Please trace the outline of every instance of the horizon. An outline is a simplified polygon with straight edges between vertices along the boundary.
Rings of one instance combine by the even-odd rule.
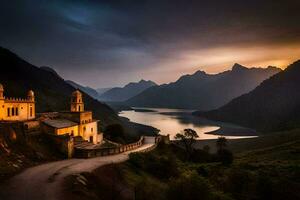
[[[300,61],[300,58],[295,60],[283,67],[273,66],[275,65],[261,66],[247,66],[240,63],[235,62],[227,69],[223,69],[225,70],[214,73],[210,73],[201,69],[202,68],[196,69],[190,73],[186,74],[182,74],[177,77],[169,82],[162,83],[158,83],[152,80],[143,78],[136,80],[132,80],[128,82],[123,85],[112,86],[102,87],[93,87],[89,85],[86,85],[76,81],[76,80],[67,79],[60,74],[56,69],[46,65],[47,66],[38,66],[25,59],[21,57],[20,58],[25,60],[27,62],[39,68],[45,67],[53,70],[66,81],[70,81],[85,87],[89,87],[96,90],[100,89],[113,88],[122,88],[131,83],[138,83],[142,81],[147,81],[145,82],[151,81],[158,85],[161,85],[173,83],[177,81],[183,76],[189,75],[193,75],[197,73],[198,72],[203,72],[208,75],[214,75],[226,72],[227,71],[232,71],[234,66],[236,65],[240,65],[242,67],[249,69],[266,69],[271,67],[276,68],[281,70],[285,70],[287,67],[295,62]],[[3,47],[1,47],[13,53],[17,56],[20,56],[8,48]]]
[[[111,88],[120,87],[122,88],[131,83],[137,83],[143,80],[146,81],[151,81],[157,84],[157,85],[161,85],[173,83],[177,81],[183,76],[189,75],[193,75],[198,72],[203,72],[209,75],[215,75],[226,72],[227,71],[231,71],[234,65],[237,64],[248,69],[266,69],[270,67],[273,67],[281,70],[285,70],[287,67],[295,62],[300,61],[300,58],[293,61],[286,66],[282,67],[275,66],[271,65],[265,66],[246,66],[242,64],[238,63],[234,63],[231,67],[228,67],[228,69],[224,69],[224,71],[222,71],[214,73],[209,73],[200,69],[187,74],[182,74],[178,77],[171,81],[170,82],[158,83],[152,80],[148,79],[144,79],[142,78],[138,80],[133,80],[123,85],[109,87],[99,88],[95,88],[88,85],[85,85],[72,80],[66,80],[68,81],[72,81],[81,85],[85,87],[91,87],[91,88],[96,90],[99,89]]]
[[[251,66],[260,67],[275,66],[283,69],[289,64],[300,58],[300,28],[297,23],[300,19],[300,2],[295,0],[274,3],[270,0],[261,1],[241,2],[236,0],[212,2],[202,1],[191,1],[187,3],[181,0],[173,1],[144,1],[113,2],[104,0],[95,2],[87,1],[45,1],[37,3],[30,1],[11,1],[3,3],[0,9],[2,17],[0,23],[4,28],[0,32],[1,41],[0,45],[11,50],[29,62],[37,66],[48,66],[54,69],[65,79],[74,81],[80,84],[94,88],[103,88],[121,86],[140,79],[151,80],[158,84],[172,83],[182,75],[191,74],[199,70],[212,74],[219,73],[231,69],[234,63],[239,63],[244,66]]]

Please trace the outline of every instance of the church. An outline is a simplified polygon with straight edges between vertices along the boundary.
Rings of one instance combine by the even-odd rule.
[[[91,111],[85,111],[84,102],[83,103],[82,93],[77,90],[72,93],[70,105],[70,111],[59,112],[58,117],[45,119],[42,123],[43,130],[48,133],[56,135],[68,135],[72,137],[82,137],[83,140],[95,144],[101,143],[103,139],[103,135],[100,133],[98,133],[98,120],[93,119]]]
[[[43,133],[55,136],[68,136],[72,141],[74,137],[82,141],[88,142],[91,144],[101,144],[103,140],[103,134],[98,131],[98,124],[99,120],[95,120],[92,115],[92,111],[85,111],[82,93],[78,89],[72,93],[70,104],[70,111],[55,112],[50,114],[48,113],[40,113],[36,118],[35,103],[35,98],[33,90],[29,90],[26,98],[4,97],[4,88],[2,84],[0,84],[0,122],[9,123],[16,123],[20,122],[24,125],[25,129],[32,128],[33,126],[37,127]],[[51,114],[51,117],[47,116]]]
[[[0,84],[0,121],[26,121],[31,120],[35,118],[35,100],[34,93],[32,90],[28,91],[27,97],[25,98],[21,98],[5,97],[4,94],[4,88],[2,84]]]

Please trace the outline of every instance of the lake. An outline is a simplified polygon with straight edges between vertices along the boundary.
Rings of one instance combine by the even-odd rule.
[[[224,135],[227,139],[235,139],[255,137],[257,136],[253,136],[255,132],[253,130],[244,128],[236,125],[225,123],[216,122],[194,116],[191,116],[192,110],[175,109],[161,108],[133,108],[136,110],[124,111],[120,112],[119,116],[128,118],[130,121],[151,126],[156,128],[160,130],[160,135],[165,135],[169,134],[171,139],[174,139],[174,136],[181,131],[188,128],[194,129],[198,134],[200,139],[206,140],[209,139],[215,139],[220,136],[215,133],[220,133]]]

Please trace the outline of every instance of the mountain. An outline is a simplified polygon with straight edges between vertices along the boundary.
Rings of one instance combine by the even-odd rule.
[[[0,67],[1,65],[0,81],[4,86],[6,96],[12,96],[19,97],[26,96],[27,91],[31,89],[35,92],[36,100],[36,106],[37,112],[43,112],[63,110],[67,110],[69,107],[70,95],[75,89],[56,74],[52,69],[46,68],[39,68],[25,61],[8,50],[0,47]],[[86,108],[94,111],[95,117],[101,119],[106,125],[115,121],[119,121],[117,114],[108,106],[97,101],[85,94],[85,98]]]
[[[221,108],[207,112],[196,112],[195,114],[210,118],[216,120],[236,123],[247,127],[254,128],[261,131],[269,131],[289,129],[296,128],[300,128],[300,60],[290,65],[283,71],[262,82],[259,86],[249,93],[236,98]]]
[[[126,85],[122,88],[118,87],[113,88],[103,93],[100,97],[101,100],[115,102],[125,101],[132,97],[137,95],[143,91],[151,87],[156,85],[157,84],[153,82],[149,80],[149,81],[142,80],[138,82],[132,82]]]
[[[0,83],[3,84],[5,96],[20,97],[26,96],[28,90],[32,89],[35,93],[36,99],[36,108],[37,112],[43,112],[60,111],[69,109],[70,95],[76,89],[51,70],[37,67],[25,61],[10,51],[1,47],[0,48],[0,66],[1,70],[0,77]],[[83,91],[84,96],[85,106],[86,110],[92,110],[95,118],[100,120],[100,125],[103,130],[108,124],[122,124],[128,137],[129,138],[136,137],[141,131],[148,133],[152,131],[149,127],[138,125],[139,124],[130,123],[119,117],[116,112],[107,105],[100,102],[91,97]]]
[[[47,66],[41,66],[40,69],[47,71],[53,74],[62,79],[60,75],[52,68]]]
[[[97,88],[96,90],[99,96],[106,92],[107,91],[113,88]]]
[[[181,77],[175,82],[149,88],[138,95],[126,101],[126,104],[133,106],[152,107],[183,108],[206,110],[209,110],[217,108],[227,103],[234,98],[239,96],[252,90],[264,80],[277,73],[281,70],[275,67],[261,68],[248,68],[235,63],[232,69],[218,74],[208,74],[202,71],[198,71],[191,75],[186,75]]]
[[[98,99],[99,97],[98,92],[94,89],[90,87],[86,86],[83,86],[75,82],[70,80],[66,80],[67,83],[71,85],[75,88],[80,90],[86,93],[90,96],[94,98],[94,99]]]

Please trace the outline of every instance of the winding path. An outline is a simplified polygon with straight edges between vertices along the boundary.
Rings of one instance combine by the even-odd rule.
[[[128,155],[133,152],[143,151],[152,147],[155,145],[154,140],[150,140],[146,141],[142,146],[134,150],[115,155],[100,157],[93,158],[89,159],[71,159],[60,161],[53,162],[33,167],[26,170],[20,174],[10,179],[5,186],[1,186],[2,195],[0,192],[0,199],[3,200],[59,200],[61,196],[62,184],[65,177],[69,175],[84,172],[89,172],[101,166],[112,163],[117,163],[126,161],[129,157]]]

